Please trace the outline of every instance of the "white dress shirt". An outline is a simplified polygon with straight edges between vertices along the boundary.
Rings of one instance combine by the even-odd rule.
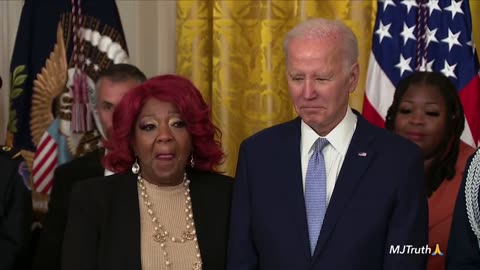
[[[330,142],[322,150],[325,162],[327,186],[327,207],[333,192],[338,175],[340,171],[355,130],[357,122],[357,116],[352,111],[350,107],[348,107],[347,112],[341,122],[328,134],[324,137]],[[303,189],[305,190],[305,181],[308,164],[313,151],[313,145],[320,136],[309,126],[302,120],[301,123],[301,136],[300,147]]]
[[[105,176],[113,175],[115,173],[105,168],[104,175]]]

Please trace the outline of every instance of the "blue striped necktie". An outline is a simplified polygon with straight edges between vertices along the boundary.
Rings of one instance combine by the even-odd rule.
[[[326,173],[324,157],[321,150],[328,144],[328,140],[325,138],[318,138],[313,147],[313,151],[308,164],[305,182],[305,201],[308,225],[311,255],[313,255],[317,242],[323,222],[324,217],[326,210]]]

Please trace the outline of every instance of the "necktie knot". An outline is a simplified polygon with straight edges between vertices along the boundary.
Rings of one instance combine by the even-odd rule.
[[[329,142],[327,138],[323,138],[319,137],[314,144],[315,144],[315,151],[317,152],[321,152],[323,149]]]

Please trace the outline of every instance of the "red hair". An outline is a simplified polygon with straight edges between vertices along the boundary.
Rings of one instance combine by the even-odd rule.
[[[186,123],[186,127],[192,138],[192,151],[195,167],[202,170],[213,171],[215,166],[219,164],[223,161],[224,154],[222,150],[220,142],[215,139],[215,135],[221,136],[221,132],[212,122],[210,118],[210,109],[203,99],[199,91],[188,79],[175,75],[162,75],[150,79],[128,92],[122,99],[116,108],[113,114],[112,127],[110,138],[104,142],[107,152],[104,162],[105,167],[114,172],[119,173],[128,172],[135,161],[135,156],[132,145],[134,140],[135,123],[145,103],[152,98],[165,102],[169,102],[177,106],[182,118]]]

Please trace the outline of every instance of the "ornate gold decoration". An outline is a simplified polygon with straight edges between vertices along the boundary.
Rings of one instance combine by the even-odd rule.
[[[57,40],[54,48],[41,71],[37,76],[34,82],[32,101],[30,126],[33,143],[37,146],[42,136],[54,120],[54,116],[51,111],[54,99],[62,92],[65,86],[67,78],[67,67],[66,52],[63,37],[63,31],[61,25],[58,23],[57,32]]]

